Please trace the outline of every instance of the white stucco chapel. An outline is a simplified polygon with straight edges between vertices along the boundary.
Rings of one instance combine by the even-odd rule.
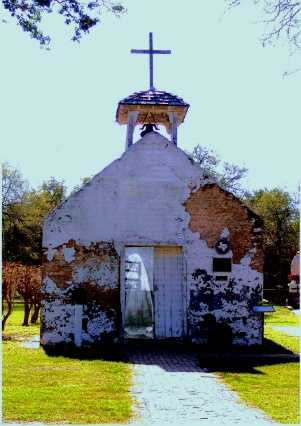
[[[109,342],[124,343],[132,339],[151,340],[171,340],[204,344],[208,341],[208,328],[204,318],[208,314],[218,322],[226,324],[231,330],[234,345],[261,344],[263,328],[262,314],[255,309],[262,300],[263,278],[263,257],[261,245],[262,220],[230,192],[226,191],[204,173],[182,149],[178,130],[183,120],[188,120],[189,104],[177,95],[154,88],[154,55],[171,54],[169,50],[153,49],[153,33],[149,33],[149,49],[132,49],[133,54],[149,55],[149,89],[128,95],[117,104],[116,123],[125,127],[124,153],[94,177],[78,191],[72,194],[45,219],[43,230],[43,292],[41,342],[44,346],[66,345],[85,346],[104,345]],[[135,126],[140,126],[141,138],[134,140]],[[162,136],[160,129],[165,127],[168,137]]]

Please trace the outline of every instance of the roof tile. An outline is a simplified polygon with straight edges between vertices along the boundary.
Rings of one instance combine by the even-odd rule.
[[[136,92],[120,101],[119,104],[125,105],[142,104],[149,104],[168,105],[185,106],[189,106],[183,99],[173,94],[163,91],[154,90],[156,91],[149,90],[145,91]]]

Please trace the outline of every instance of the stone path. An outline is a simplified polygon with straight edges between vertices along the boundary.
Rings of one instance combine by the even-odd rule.
[[[35,335],[28,338],[27,338],[20,343],[20,346],[31,349],[39,349],[40,345],[40,337],[39,335]]]
[[[300,337],[300,328],[297,326],[272,326],[273,329],[280,331],[287,334],[287,335],[292,336]]]
[[[134,350],[129,352],[129,359],[134,365],[134,385],[132,391],[137,403],[137,418],[130,424],[135,426],[142,425],[160,425],[168,423],[175,426],[199,424],[203,425],[222,424],[254,424],[258,425],[277,424],[260,411],[246,406],[235,393],[229,390],[213,373],[209,373],[199,367],[197,362],[196,355],[192,353],[159,351],[155,352]]]
[[[291,336],[301,337],[300,326],[272,326],[272,328],[285,333]],[[295,315],[300,316],[300,309],[294,309],[296,310],[291,310]]]

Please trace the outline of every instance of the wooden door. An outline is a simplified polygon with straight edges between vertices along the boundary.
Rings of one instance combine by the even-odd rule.
[[[184,319],[183,296],[184,291],[183,284],[183,259],[181,247],[155,247],[154,252],[154,295],[155,317],[155,334],[156,338],[183,337]]]

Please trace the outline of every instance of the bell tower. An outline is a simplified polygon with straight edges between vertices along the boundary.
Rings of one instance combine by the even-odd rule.
[[[173,94],[155,89],[153,79],[153,54],[170,54],[171,50],[157,50],[153,49],[153,40],[152,33],[149,33],[149,49],[132,49],[131,53],[149,54],[149,90],[145,91],[137,92],[127,97],[119,102],[116,113],[116,121],[120,124],[127,124],[126,147],[127,150],[133,143],[133,137],[135,126],[141,124],[146,126],[145,134],[153,128],[149,125],[161,125],[165,126],[166,130],[170,135],[170,141],[177,146],[177,127],[183,122],[190,104],[185,103],[183,99]]]

